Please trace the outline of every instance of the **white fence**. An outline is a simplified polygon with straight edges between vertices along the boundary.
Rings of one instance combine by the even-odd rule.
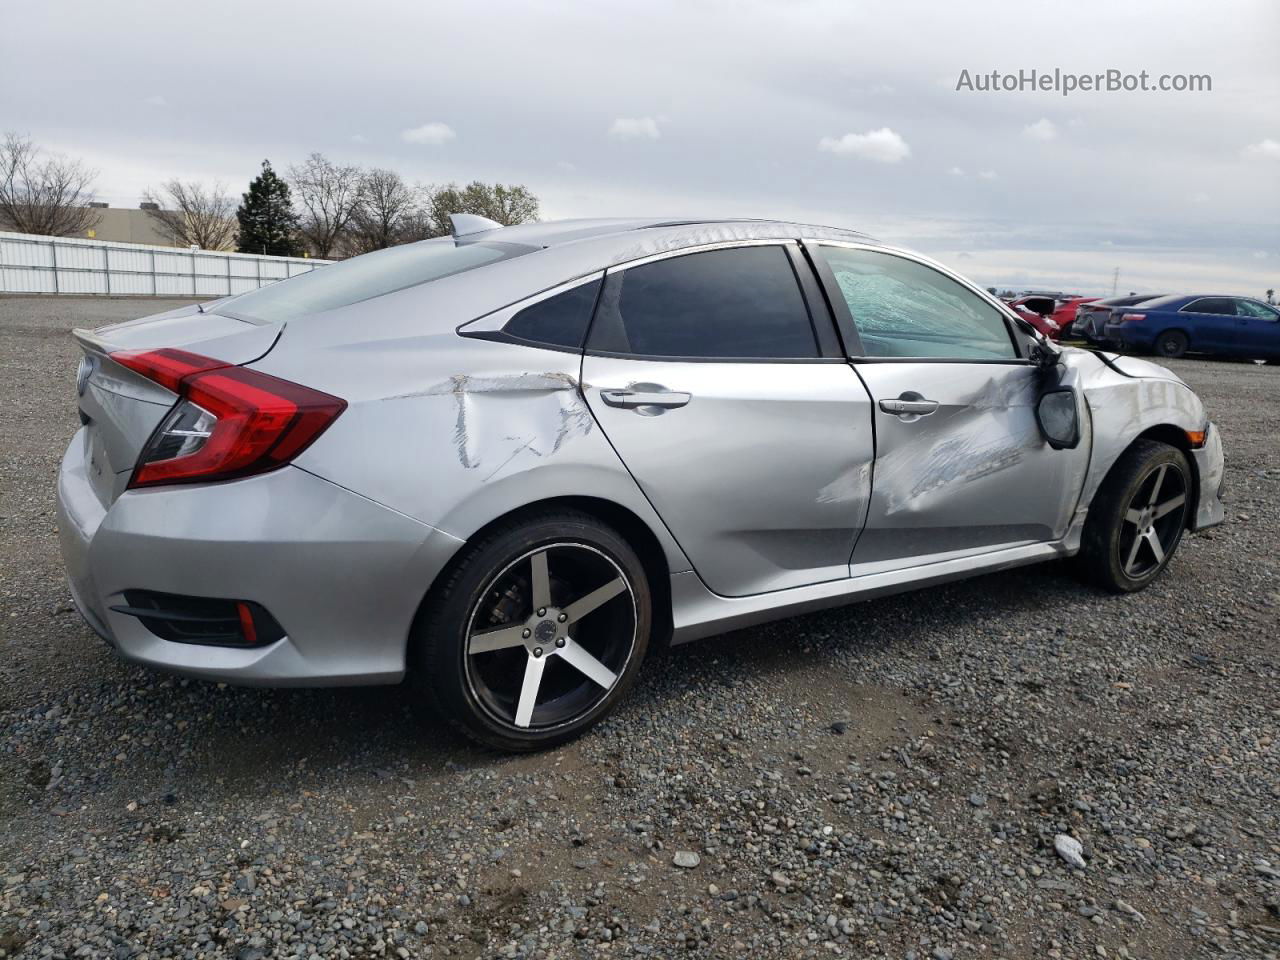
[[[208,251],[58,237],[47,237],[0,231],[0,293],[99,294],[113,295],[200,296],[219,297],[246,292],[279,280],[307,272],[331,261]]]

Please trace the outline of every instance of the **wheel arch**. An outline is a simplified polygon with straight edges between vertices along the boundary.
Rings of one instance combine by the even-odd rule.
[[[467,537],[468,543],[480,538],[495,528],[519,523],[522,519],[557,508],[569,509],[584,513],[615,529],[636,551],[648,579],[653,602],[650,649],[662,649],[669,646],[672,633],[672,605],[670,579],[671,571],[667,555],[658,536],[642,518],[629,508],[615,501],[593,496],[566,495],[541,499],[519,505],[490,520]],[[466,554],[467,546],[465,542],[433,579],[421,598],[406,637],[406,672],[416,669],[410,641],[418,628],[420,619],[436,591],[449,580],[449,575]]]

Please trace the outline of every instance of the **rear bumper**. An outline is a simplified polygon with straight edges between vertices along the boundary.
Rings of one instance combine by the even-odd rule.
[[[1128,324],[1113,324],[1109,323],[1104,328],[1103,339],[1108,343],[1130,348],[1150,348],[1154,339],[1151,332]]]
[[[1214,423],[1210,423],[1207,429],[1205,444],[1199,449],[1191,451],[1197,474],[1198,497],[1191,523],[1191,529],[1200,530],[1219,524],[1224,521],[1225,513],[1221,497],[1225,478],[1225,461],[1220,432]]]
[[[252,478],[216,484],[164,487],[126,492],[107,508],[91,489],[79,436],[67,451],[57,482],[57,518],[63,558],[75,603],[90,626],[128,659],[184,675],[241,684],[274,685],[334,685],[396,682],[404,675],[407,640],[415,612],[428,587],[461,541],[293,466]],[[172,642],[154,635],[136,618],[110,609],[122,603],[124,589],[257,601],[274,615],[287,635],[266,647],[241,649]]]

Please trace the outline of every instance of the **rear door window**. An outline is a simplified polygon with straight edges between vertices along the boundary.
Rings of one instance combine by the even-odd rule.
[[[593,352],[642,357],[717,359],[806,359],[820,356],[808,309],[786,250],[781,245],[757,245],[694,253],[668,258],[611,273],[606,279],[587,347]]]
[[[1219,315],[1235,316],[1236,312],[1235,302],[1230,298],[1204,298],[1194,301],[1184,308],[1185,312]]]

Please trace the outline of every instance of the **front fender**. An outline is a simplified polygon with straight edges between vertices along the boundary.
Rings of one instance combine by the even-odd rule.
[[[1093,424],[1093,448],[1081,504],[1089,505],[1117,458],[1141,435],[1155,428],[1172,427],[1185,432],[1205,431],[1209,421],[1202,403],[1190,387],[1172,373],[1153,363],[1125,358],[1111,366],[1095,354],[1074,350],[1063,360],[1079,370],[1083,391]],[[1207,467],[1213,473],[1211,458],[1191,456],[1199,486],[1213,485],[1208,493],[1215,497],[1221,478],[1219,468],[1216,480],[1202,475]]]

